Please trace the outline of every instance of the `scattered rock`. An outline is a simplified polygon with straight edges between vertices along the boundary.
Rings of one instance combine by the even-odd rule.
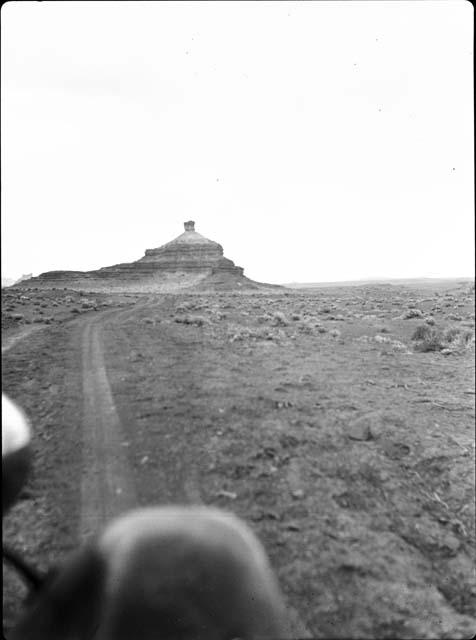
[[[363,441],[367,441],[373,439],[369,424],[364,419],[360,419],[350,426],[347,435],[350,439],[354,440]]]

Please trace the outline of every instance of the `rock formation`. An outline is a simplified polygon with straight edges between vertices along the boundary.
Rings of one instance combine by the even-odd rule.
[[[256,289],[262,286],[245,277],[243,268],[237,266],[230,260],[224,257],[222,246],[196,232],[193,221],[184,222],[184,232],[175,239],[160,247],[146,250],[144,256],[135,262],[119,264],[88,272],[74,271],[50,271],[22,282],[20,286],[31,287],[65,287],[73,289],[87,289],[91,291],[118,290],[166,291],[187,288],[196,288],[203,290],[208,288],[225,290],[239,288]]]

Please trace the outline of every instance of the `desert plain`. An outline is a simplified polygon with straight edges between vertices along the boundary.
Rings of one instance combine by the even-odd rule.
[[[264,543],[300,634],[315,638],[471,638],[476,630],[474,427],[475,392],[474,284],[466,281],[297,288],[266,292],[96,293],[69,289],[2,288],[2,390],[24,408],[32,424],[34,457],[32,474],[16,505],[4,521],[4,540],[42,570],[57,564],[119,512],[138,505],[203,503],[230,510],[245,520]],[[4,564],[4,634],[20,613],[24,588],[14,573]]]

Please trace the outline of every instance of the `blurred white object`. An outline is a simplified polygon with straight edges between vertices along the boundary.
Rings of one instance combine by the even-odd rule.
[[[17,498],[26,480],[31,464],[31,452],[30,448],[31,432],[28,420],[23,412],[6,396],[2,393],[2,516],[10,508]]]
[[[26,416],[5,394],[2,394],[2,457],[7,454],[11,453],[28,445],[31,438],[30,428]]]

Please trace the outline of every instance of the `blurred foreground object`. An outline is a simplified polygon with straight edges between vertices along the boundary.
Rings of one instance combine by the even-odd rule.
[[[25,482],[30,469],[32,456],[31,449],[31,435],[29,423],[24,413],[6,396],[2,393],[2,518],[16,500]]]
[[[11,640],[132,640],[231,640],[239,638],[244,640],[289,638],[284,620],[284,604],[264,549],[249,528],[234,515],[207,507],[170,507],[146,508],[130,512],[112,522],[103,533],[80,550],[60,569],[53,580],[46,585],[11,635]]]

